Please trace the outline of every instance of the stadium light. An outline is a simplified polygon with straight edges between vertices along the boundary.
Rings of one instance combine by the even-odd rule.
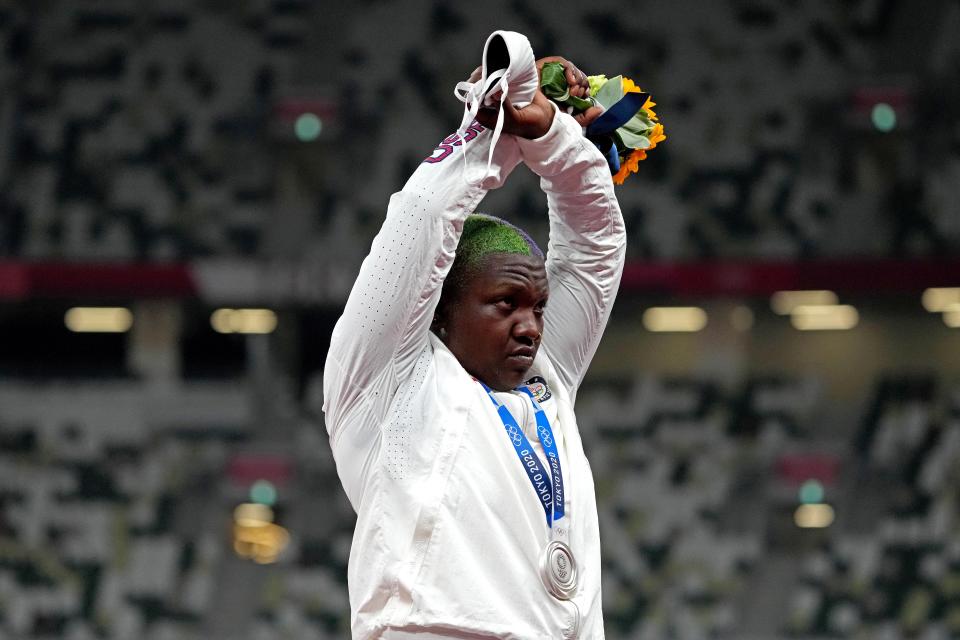
[[[834,509],[829,504],[821,503],[816,504],[802,504],[794,511],[794,521],[796,525],[801,528],[825,528],[830,526],[834,522],[835,516]]]
[[[277,493],[275,486],[270,481],[263,479],[259,479],[251,485],[250,492],[250,500],[254,503],[270,506],[276,503]]]
[[[270,506],[259,503],[242,503],[235,508],[233,514],[235,523],[244,526],[252,527],[263,526],[272,522],[274,517],[274,513]]]
[[[833,291],[825,290],[798,290],[794,291],[776,291],[771,298],[771,307],[774,312],[780,315],[790,315],[796,307],[804,305],[834,305],[838,303],[838,297]]]
[[[874,126],[877,130],[885,133],[893,130],[897,124],[897,114],[894,108],[890,104],[883,102],[879,102],[872,107],[871,114],[871,120]]]
[[[290,540],[289,532],[283,527],[273,522],[274,514],[272,509],[264,504],[252,503],[244,503],[237,506],[234,511],[233,544],[234,551],[238,556],[250,559],[259,564],[269,564],[275,562]]]
[[[269,309],[240,309],[223,308],[215,310],[211,316],[211,325],[214,330],[222,334],[238,333],[243,334],[268,334],[273,332],[277,325],[277,317],[275,312]]]
[[[706,312],[702,308],[696,307],[652,307],[645,311],[642,318],[643,325],[650,332],[696,332],[702,330],[706,325],[708,320]]]
[[[794,308],[791,317],[791,322],[795,329],[804,331],[817,330],[846,330],[854,328],[858,324],[859,315],[855,307],[848,305],[801,305]]]
[[[942,317],[946,326],[952,328],[960,328],[960,302],[949,306],[945,309]]]
[[[323,126],[323,122],[315,113],[304,113],[297,117],[294,127],[296,137],[302,142],[311,142],[315,140],[320,136]]]
[[[131,329],[133,322],[133,314],[129,309],[122,307],[74,307],[67,311],[64,318],[65,325],[70,331],[80,333],[124,333]]]
[[[943,312],[953,305],[960,305],[960,287],[938,287],[936,288],[929,288],[925,290],[922,296],[922,303],[925,309],[930,312]]]
[[[809,479],[801,485],[798,496],[801,503],[806,504],[814,504],[821,503],[824,497],[824,489],[822,483],[815,479]]]

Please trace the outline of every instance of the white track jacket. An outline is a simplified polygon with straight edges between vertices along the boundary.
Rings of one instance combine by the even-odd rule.
[[[546,640],[569,637],[603,639],[599,530],[592,474],[584,453],[573,410],[576,392],[605,327],[620,280],[625,250],[623,222],[606,162],[570,115],[557,112],[549,132],[535,141],[503,135],[496,144],[491,168],[475,186],[465,180],[464,152],[471,173],[487,165],[491,133],[475,123],[460,145],[449,136],[390,200],[386,219],[373,244],[333,333],[324,376],[326,426],[342,484],[358,516],[347,572],[354,639],[405,637],[413,631],[420,637]],[[546,263],[550,292],[541,347],[529,375],[543,377],[551,395],[542,403],[561,444],[567,526],[580,573],[579,590],[569,602],[552,597],[538,578],[540,555],[551,538],[543,509],[490,399],[429,328],[466,216],[474,211],[487,190],[499,187],[520,161],[539,175],[549,203],[550,233]]]

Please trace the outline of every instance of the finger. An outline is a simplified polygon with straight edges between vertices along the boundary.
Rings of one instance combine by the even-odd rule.
[[[576,87],[589,87],[589,83],[586,74],[570,62],[565,69],[566,73],[565,74],[568,84],[571,88]]]
[[[482,75],[482,67],[478,66],[471,74],[468,79],[468,82],[475,82],[479,81]]]
[[[538,70],[538,73],[542,71],[542,68],[544,64],[552,62],[559,62],[563,65],[566,66],[568,63],[566,59],[562,57],[558,56],[549,56],[536,60],[536,66]]]
[[[583,112],[574,116],[574,118],[582,127],[586,127],[593,123],[604,111],[602,107],[595,106],[589,108]]]

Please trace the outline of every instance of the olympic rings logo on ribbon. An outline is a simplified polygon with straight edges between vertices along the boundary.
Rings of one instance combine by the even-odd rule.
[[[522,443],[522,439],[520,434],[517,428],[511,425],[507,429],[508,434],[510,437],[512,442],[515,447],[519,447]]]
[[[548,448],[553,446],[553,440],[550,433],[545,429],[541,427],[538,431],[542,445]]]

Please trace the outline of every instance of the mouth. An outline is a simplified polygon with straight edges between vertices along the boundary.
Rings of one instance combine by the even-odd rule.
[[[529,368],[533,363],[535,356],[535,349],[531,347],[522,347],[511,353],[507,358],[508,362],[515,364],[518,367]]]

